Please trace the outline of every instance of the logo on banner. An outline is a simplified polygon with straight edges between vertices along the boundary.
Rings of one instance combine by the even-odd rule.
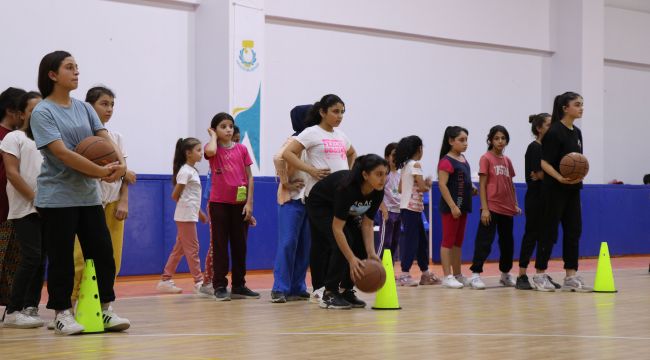
[[[243,40],[241,49],[238,57],[237,62],[240,68],[245,71],[254,71],[258,67],[257,56],[255,50],[253,49],[254,45],[254,40]]]

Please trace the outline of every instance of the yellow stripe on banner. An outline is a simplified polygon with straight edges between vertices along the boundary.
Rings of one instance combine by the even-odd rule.
[[[232,114],[233,118],[234,117],[240,112],[244,111],[248,109],[248,107],[237,107],[239,108],[234,108]]]

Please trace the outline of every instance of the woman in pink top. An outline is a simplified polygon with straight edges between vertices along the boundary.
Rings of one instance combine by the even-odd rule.
[[[502,153],[509,142],[509,134],[505,127],[498,125],[491,128],[487,137],[488,151],[481,157],[479,166],[480,186],[481,216],[476,237],[473,260],[471,268],[472,274],[469,285],[473,289],[485,289],[485,285],[479,276],[483,269],[483,264],[489,255],[496,232],[498,232],[500,253],[499,267],[501,274],[500,283],[505,286],[515,287],[515,283],[509,272],[513,265],[513,251],[514,247],[513,228],[513,216],[521,213],[518,205],[512,178],[516,174],[509,158]]]
[[[234,129],[234,120],[231,115],[222,112],[215,115],[208,130],[211,138],[205,149],[205,157],[209,160],[212,184],[209,202],[209,212],[211,223],[213,250],[214,268],[213,284],[216,301],[227,301],[231,299],[259,298],[259,294],[251,290],[245,286],[246,263],[246,246],[248,226],[248,222],[251,218],[253,209],[253,178],[250,166],[252,162],[246,147],[232,140]],[[229,246],[232,257],[232,284],[231,293],[227,292],[229,263],[228,250]]]

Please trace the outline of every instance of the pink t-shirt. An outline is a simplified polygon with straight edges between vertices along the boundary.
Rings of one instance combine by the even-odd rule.
[[[504,155],[499,157],[488,151],[480,158],[479,171],[479,175],[487,175],[487,197],[488,209],[492,212],[504,215],[513,216],[517,214],[514,187],[512,179],[515,175],[515,171],[509,158]]]
[[[226,148],[218,146],[216,154],[208,159],[209,160],[212,182],[209,202],[234,204],[241,203],[236,201],[237,189],[240,186],[248,186],[248,178],[246,172],[246,167],[253,164],[247,149],[243,144],[235,143],[232,148]]]

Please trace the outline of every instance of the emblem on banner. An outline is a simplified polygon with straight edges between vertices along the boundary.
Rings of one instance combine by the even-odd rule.
[[[254,40],[243,40],[241,49],[238,57],[237,62],[240,68],[245,71],[253,71],[257,68],[259,64],[257,61],[256,51],[253,49],[254,45]]]

